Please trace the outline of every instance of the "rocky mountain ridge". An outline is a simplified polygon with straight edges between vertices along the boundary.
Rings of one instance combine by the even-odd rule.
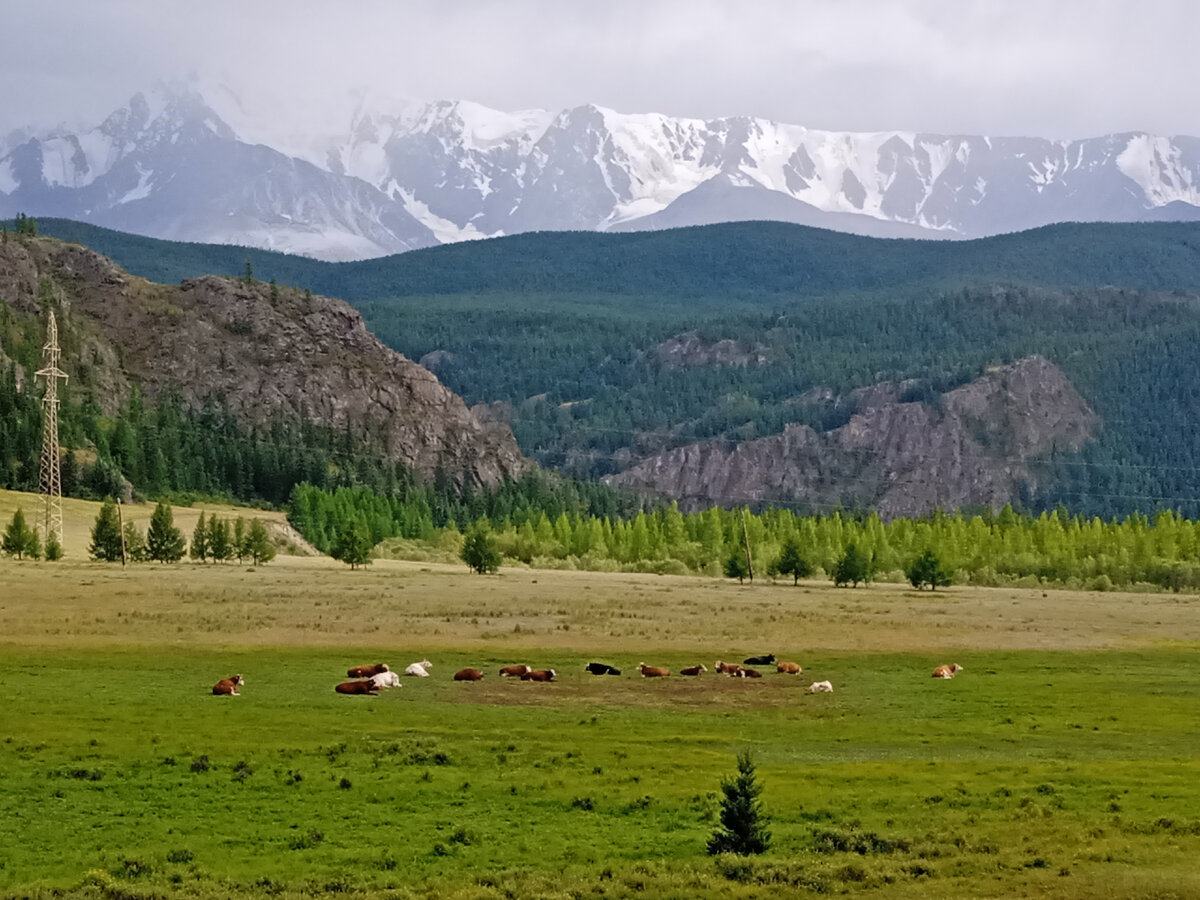
[[[880,237],[974,238],[1066,221],[1200,220],[1200,138],[1130,132],[1077,140],[884,132],[864,134],[820,131],[746,116],[701,120],[654,114],[625,114],[591,105],[560,111],[501,112],[461,100],[350,110],[342,129],[296,136],[273,133],[224,92],[185,87],[140,93],[94,129],[15,135],[0,141],[0,215],[60,216],[156,237],[269,248],[333,259],[366,258],[452,241],[541,230],[636,230],[754,219],[787,221]]]
[[[903,385],[882,385],[859,394],[857,411],[844,426],[820,433],[807,425],[787,425],[783,433],[745,442],[709,441],[675,449],[645,460],[604,480],[614,486],[649,495],[679,499],[681,505],[693,509],[711,505],[770,504],[826,509],[838,505],[877,509],[884,518],[926,515],[939,508],[947,510],[971,506],[1000,507],[1019,498],[1020,491],[1036,488],[1038,473],[1036,458],[1056,451],[1075,452],[1096,435],[1099,419],[1061,371],[1045,358],[1033,356],[985,373],[981,378],[939,396],[934,403],[902,401]]]
[[[251,280],[204,276],[173,286],[160,285],[129,275],[109,260],[84,247],[44,238],[10,238],[0,245],[0,298],[18,313],[35,314],[47,299],[57,308],[64,347],[63,367],[71,377],[71,390],[89,392],[106,412],[112,413],[135,384],[151,399],[171,392],[195,408],[211,398],[225,404],[242,423],[261,427],[278,417],[291,422],[307,421],[352,432],[363,450],[404,463],[427,479],[440,470],[482,486],[520,475],[533,465],[523,458],[506,424],[480,421],[430,371],[385,346],[368,332],[360,315],[340,300]]]

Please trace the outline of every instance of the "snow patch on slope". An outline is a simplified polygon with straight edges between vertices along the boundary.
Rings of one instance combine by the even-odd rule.
[[[1117,156],[1116,162],[1118,169],[1140,187],[1149,205],[1160,206],[1175,201],[1180,201],[1194,205],[1200,205],[1200,191],[1197,187],[1198,174],[1190,170],[1183,164],[1180,151],[1169,138],[1140,134],[1131,137],[1125,149]]]

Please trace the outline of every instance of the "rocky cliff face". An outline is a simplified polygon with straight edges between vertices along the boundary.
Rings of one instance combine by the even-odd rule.
[[[359,314],[339,300],[257,282],[211,277],[192,279],[175,286],[153,284],[124,272],[109,260],[85,248],[48,239],[10,240],[0,247],[0,298],[22,313],[37,312],[39,293],[53,297],[60,309],[60,327],[73,344],[64,357],[64,369],[109,412],[127,396],[129,384],[137,384],[150,399],[167,392],[177,392],[186,403],[198,405],[210,397],[225,403],[244,423],[263,424],[279,414],[292,421],[307,420],[353,432],[370,452],[381,452],[429,478],[440,467],[455,477],[465,472],[478,486],[517,476],[531,465],[521,455],[509,428],[498,422],[481,423],[431,372],[386,347],[367,331]]]
[[[1021,486],[1035,486],[1038,474],[1032,460],[1053,450],[1076,451],[1092,437],[1100,421],[1057,366],[1036,355],[992,371],[973,382],[942,395],[935,404],[890,400],[901,392],[882,386],[863,393],[857,411],[846,425],[820,434],[805,425],[789,425],[782,434],[742,443],[708,442],[682,447],[654,457],[605,480],[616,486],[656,496],[670,497],[691,508],[714,504],[798,503],[820,509],[841,503],[878,509],[885,518],[928,514],[937,508],[950,509],[972,505],[998,507],[1017,498]]]

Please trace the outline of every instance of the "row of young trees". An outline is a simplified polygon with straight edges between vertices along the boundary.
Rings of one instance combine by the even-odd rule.
[[[44,544],[37,528],[28,525],[22,509],[18,507],[6,528],[0,542],[0,549],[6,554],[19,560],[26,558],[37,560],[44,557],[47,561],[56,561],[62,557],[62,548],[56,536],[51,534]]]
[[[207,521],[203,512],[193,533],[190,549],[180,529],[175,526],[171,507],[162,501],[157,504],[144,536],[134,522],[126,522],[122,527],[116,503],[109,497],[102,505],[92,527],[89,553],[93,559],[112,562],[126,560],[136,562],[144,561],[177,562],[187,555],[201,562],[211,559],[216,563],[235,558],[240,562],[248,558],[256,564],[267,563],[275,557],[276,551],[262,522],[258,519],[252,519],[248,526],[241,516],[232,523],[213,514]]]
[[[540,567],[736,575],[730,561],[744,556],[747,544],[756,568],[775,577],[829,577],[838,583],[855,584],[870,580],[904,581],[935,588],[952,582],[988,585],[1057,583],[1100,590],[1144,582],[1176,590],[1200,588],[1200,524],[1167,509],[1151,519],[1141,514],[1107,520],[1074,516],[1062,508],[1034,516],[1005,507],[998,513],[937,513],[926,518],[884,521],[876,514],[799,515],[783,508],[762,511],[710,509],[685,515],[675,504],[622,519],[560,511],[555,517],[530,509],[500,518],[481,517],[463,525],[468,534],[485,533],[500,557]],[[323,490],[309,485],[297,485],[288,508],[289,520],[304,536],[325,551],[348,522],[356,522],[374,543],[395,536],[453,546],[463,532],[454,520],[436,528],[427,515],[397,497],[382,497],[362,489]]]

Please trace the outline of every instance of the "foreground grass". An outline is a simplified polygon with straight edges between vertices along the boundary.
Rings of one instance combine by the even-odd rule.
[[[267,568],[200,565],[117,567],[79,562],[0,565],[0,897],[295,897],[345,892],[364,897],[771,897],[850,891],[892,896],[1200,897],[1194,860],[1200,847],[1200,674],[1194,664],[1200,623],[1193,597],[960,589],[932,596],[888,586],[836,591],[823,585],[735,587],[702,579],[517,571],[482,579],[451,568],[385,563],[355,573],[322,560],[282,558]],[[770,853],[754,860],[710,860],[702,850],[715,821],[717,786],[743,748],[755,753],[774,839]],[[641,680],[633,671],[638,661],[674,667],[770,650],[805,665],[803,678]],[[383,659],[398,667],[427,656],[435,674],[374,698],[341,697],[331,691],[349,664]],[[521,661],[556,667],[561,680],[549,685],[501,681],[496,666]],[[248,678],[242,698],[212,698],[209,686],[236,671]],[[626,669],[620,678],[584,676],[582,663],[597,657]],[[465,664],[490,671],[481,684],[454,684],[448,675]],[[928,678],[933,664],[954,660],[967,669],[950,683]],[[829,678],[833,695],[807,694],[808,682]]]

